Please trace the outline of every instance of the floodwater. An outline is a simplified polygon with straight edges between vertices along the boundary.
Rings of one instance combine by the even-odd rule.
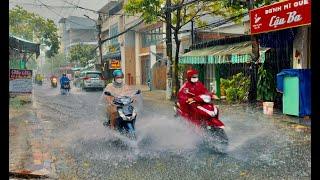
[[[203,144],[203,134],[192,128],[174,115],[171,102],[162,102],[151,96],[143,99],[139,105],[140,109],[136,123],[137,141],[132,141],[113,131],[106,128],[102,125],[104,116],[101,91],[86,92],[74,87],[69,96],[63,96],[59,94],[59,88],[53,89],[47,83],[42,86],[35,86],[34,95],[34,107],[37,111],[37,116],[46,127],[45,137],[50,143],[50,153],[54,161],[54,170],[60,179],[311,179],[311,154],[310,131],[297,129],[288,124],[282,123],[284,116],[276,115],[270,117],[263,115],[260,111],[241,105],[230,106],[220,105],[220,116],[226,127],[226,132],[229,138],[229,145],[225,154],[217,152]]]

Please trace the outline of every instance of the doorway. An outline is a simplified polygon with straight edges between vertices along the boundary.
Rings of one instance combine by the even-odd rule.
[[[142,56],[141,59],[141,84],[144,85],[148,85],[147,83],[150,78],[150,57],[148,56]]]

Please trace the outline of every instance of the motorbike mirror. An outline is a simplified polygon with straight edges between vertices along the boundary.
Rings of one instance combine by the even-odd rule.
[[[141,92],[141,90],[137,90],[136,94],[140,94]]]
[[[103,93],[108,96],[112,96],[110,92],[106,91]]]

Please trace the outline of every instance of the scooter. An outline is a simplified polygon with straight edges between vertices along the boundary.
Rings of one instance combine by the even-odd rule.
[[[69,81],[67,82],[63,82],[65,83],[61,84],[61,95],[68,95],[70,91],[70,82]]]
[[[129,138],[133,140],[137,139],[136,138],[135,124],[137,115],[137,111],[135,107],[133,105],[134,99],[130,96],[119,96],[117,97],[113,95],[110,92],[106,91],[104,93],[105,95],[114,97],[112,104],[116,106],[117,108],[118,116],[119,116],[116,120],[116,128],[120,133],[125,135]],[[137,90],[134,95],[137,95],[141,93],[141,91]],[[104,123],[105,126],[109,126],[109,121]]]
[[[52,78],[51,81],[51,87],[56,88],[57,86],[57,78]]]
[[[219,111],[218,106],[214,105],[212,102],[212,97],[213,96],[204,94],[199,96],[202,100],[203,101],[198,102],[194,102],[196,107],[204,113],[197,115],[191,117],[188,113],[189,112],[184,112],[180,109],[180,105],[177,101],[174,107],[175,115],[177,118],[178,116],[183,117],[182,119],[186,120],[197,127],[198,127],[204,130],[206,134],[210,136],[214,141],[219,142],[215,145],[218,145],[220,150],[224,152],[226,149],[228,145],[228,138],[226,134],[224,129],[225,127],[224,123],[219,119]],[[188,93],[192,95],[194,95],[193,93],[187,92]]]

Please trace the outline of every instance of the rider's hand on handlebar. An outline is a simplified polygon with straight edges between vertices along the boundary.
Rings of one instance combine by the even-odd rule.
[[[212,97],[214,100],[219,100],[220,99],[217,95],[213,94]]]
[[[192,98],[188,98],[188,101],[187,99],[186,103],[191,104],[195,102],[197,102]]]

